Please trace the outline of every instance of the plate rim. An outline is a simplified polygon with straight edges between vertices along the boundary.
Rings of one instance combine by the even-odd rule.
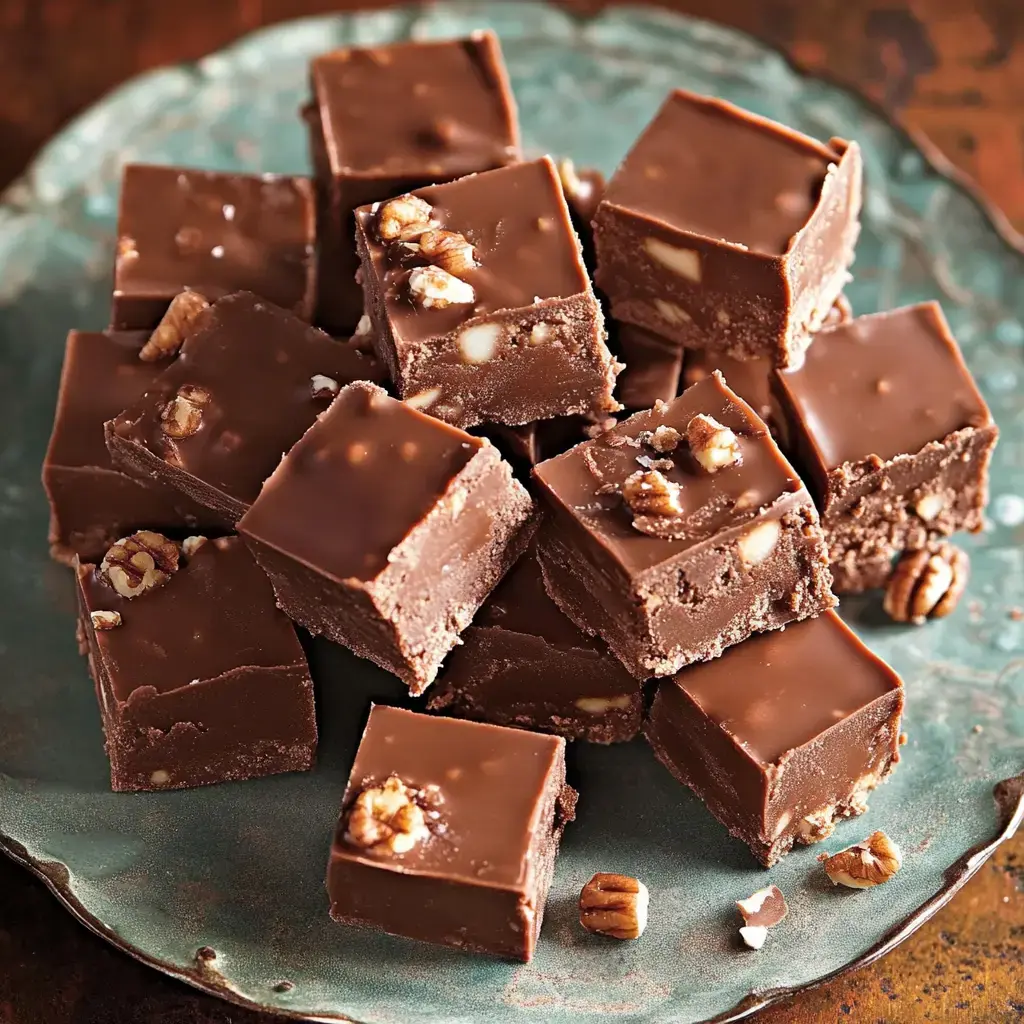
[[[1007,249],[1024,258],[1024,236],[970,174],[957,167],[923,132],[908,125],[899,114],[825,70],[812,69],[760,35],[709,19],[642,3],[625,6],[614,1],[607,6],[592,12],[556,7],[560,14],[582,25],[597,20],[610,9],[646,17],[706,26],[749,41],[781,60],[799,78],[823,81],[893,128],[922,159],[929,173],[948,182],[977,208],[986,223]],[[1024,820],[1024,771],[994,784],[993,794],[999,816],[998,832],[974,845],[944,870],[942,886],[860,955],[825,975],[805,983],[751,991],[729,1009],[700,1024],[733,1024],[777,1003],[816,988],[873,963],[904,942],[951,900],[1004,842],[1013,837]],[[335,1012],[306,1013],[263,1003],[237,992],[215,967],[215,960],[197,953],[190,968],[151,955],[121,937],[87,909],[74,892],[66,864],[33,857],[20,842],[0,831],[0,851],[41,881],[68,913],[88,930],[137,962],[233,1005],[293,1021],[324,1022],[328,1024],[362,1024],[354,1018]],[[27,167],[0,192],[0,212],[22,217],[44,213],[53,201],[41,197],[33,182],[48,165],[55,153],[103,108],[149,88],[154,83],[180,74],[204,76],[203,63],[244,50],[257,38],[294,30],[298,24],[360,17],[361,11],[295,17],[246,32],[225,46],[190,61],[177,62],[143,72],[108,90],[46,141]],[[391,7],[391,11],[424,14],[434,5],[428,0]],[[538,6],[554,7],[543,0]]]

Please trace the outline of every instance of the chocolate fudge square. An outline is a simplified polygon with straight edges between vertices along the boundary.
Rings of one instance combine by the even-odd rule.
[[[315,207],[312,183],[305,178],[213,172],[153,165],[128,164],[123,171],[114,284],[112,324],[115,329],[153,329],[174,297],[187,287],[212,300],[232,292],[251,291],[308,321],[312,318],[315,289]]]
[[[100,564],[78,564],[80,628],[87,640],[90,671],[95,682],[115,791],[176,789],[308,769],[313,766],[317,738],[312,681],[294,627],[276,607],[271,586],[239,538],[188,538],[181,547],[154,532],[144,531],[113,545]]]
[[[659,684],[644,732],[657,757],[680,782],[690,787],[731,834],[746,843],[760,862],[769,868],[796,843],[813,843],[828,837],[841,819],[865,812],[867,795],[890,774],[897,760],[904,689],[897,674],[871,653],[833,612],[754,638],[729,649],[721,658],[688,668]]]
[[[636,678],[670,675],[691,662],[713,658],[750,635],[820,613],[833,606],[824,538],[811,497],[754,412],[714,373],[672,401],[631,417],[607,433],[537,467],[533,473],[549,513],[540,531],[538,548],[548,594],[581,629],[601,636]]]
[[[513,425],[570,414],[603,415],[620,407],[611,395],[618,367],[605,344],[603,316],[587,275],[554,164],[549,157],[464,178],[356,210],[357,244],[361,259],[366,309],[375,330],[378,355],[387,366],[400,396],[427,412],[464,429],[485,422]]]
[[[222,298],[200,315],[176,359],[153,382],[142,397],[106,425],[107,445],[116,463],[141,478],[163,481],[208,509],[222,526],[232,528],[257,496],[261,486],[284,454],[325,409],[342,386],[358,379],[382,380],[383,370],[374,358],[345,343],[336,341],[290,313],[248,292]]]
[[[533,502],[492,445],[415,410],[374,385],[360,382],[347,386],[281,462],[238,527],[272,581],[280,607],[305,629],[342,644],[402,678],[416,695],[430,685],[440,664],[480,605],[527,544],[533,527]]]
[[[658,401],[669,402],[679,394],[684,352],[682,347],[647,330],[630,324],[619,324],[615,333],[617,354],[625,366],[618,378],[616,396],[627,410],[638,411],[649,409]]]
[[[635,738],[643,716],[643,697],[639,683],[627,672],[603,642],[583,632],[562,613],[546,593],[535,553],[531,549],[511,570],[481,608],[471,626],[462,634],[462,643],[452,651],[433,690],[428,708],[448,715],[545,732],[598,743],[622,742]]]
[[[783,442],[814,494],[826,534],[837,591],[858,591],[885,584],[893,557],[904,549],[917,549],[959,530],[980,531],[988,495],[988,468],[999,431],[964,362],[938,304],[927,303],[863,317],[821,332],[802,369],[773,375],[772,385]]]
[[[519,131],[515,104],[497,37],[492,32],[477,32],[466,38],[441,41],[424,40],[372,47],[350,47],[325,54],[311,61],[310,74],[313,100],[306,112],[317,190],[321,245],[318,323],[340,333],[352,330],[362,313],[362,292],[353,278],[359,265],[353,243],[353,209],[424,186],[514,163],[520,159]]]
[[[70,565],[77,556],[84,561],[98,561],[115,540],[145,526],[165,532],[195,531],[214,527],[216,516],[173,488],[154,480],[138,480],[115,468],[104,441],[104,422],[138,400],[160,372],[161,366],[139,360],[139,353],[148,336],[147,332],[95,332],[71,331],[68,335],[53,428],[41,475],[51,508],[49,539],[52,558]]]
[[[564,739],[489,725],[423,715],[391,707],[373,706],[353,765],[329,859],[327,882],[331,917],[342,923],[372,927],[396,935],[510,959],[530,961],[537,942],[562,832],[574,815],[576,794],[565,782]]]
[[[670,95],[611,179],[595,217],[597,260],[596,283],[609,299],[614,318],[645,327],[683,345],[743,359],[764,358],[783,368],[797,363],[846,283],[859,229],[862,168],[858,145],[835,140],[826,145],[722,101],[677,90]]]

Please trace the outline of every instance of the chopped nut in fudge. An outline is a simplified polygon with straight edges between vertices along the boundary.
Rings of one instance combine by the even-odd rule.
[[[837,592],[859,591],[885,585],[895,556],[905,549],[920,549],[959,530],[980,531],[988,495],[988,468],[999,431],[966,366],[938,304],[932,302],[862,317],[822,331],[800,370],[774,374],[772,382],[781,441],[812,490],[825,530]]]
[[[281,607],[300,625],[349,648],[401,677],[415,694],[423,692],[485,598],[525,548],[533,531],[533,501],[491,444],[418,411],[369,383],[356,383],[342,389],[329,408],[285,456],[238,527],[272,581]]]
[[[444,664],[438,681],[433,688],[429,707],[447,715],[536,730],[599,743],[628,741],[638,734],[643,714],[642,688],[601,641],[583,632],[559,610],[546,593],[535,553],[531,548],[516,564],[482,607]]]
[[[89,667],[96,683],[114,791],[177,789],[311,768],[317,741],[312,684],[304,655],[293,626],[275,605],[271,586],[239,538],[209,540],[196,536],[181,546],[154,531],[140,531],[113,544],[99,565],[81,564],[77,567],[81,633],[88,643]]]
[[[671,674],[688,663],[714,657],[752,634],[820,613],[834,604],[823,537],[810,496],[771,438],[764,424],[715,374],[688,389],[681,397],[633,416],[606,433],[538,466],[533,474],[550,513],[541,529],[538,548],[548,594],[581,629],[601,636],[637,679]]]
[[[857,144],[833,140],[826,145],[725,102],[677,90],[671,93],[609,182],[594,219],[597,260],[596,283],[608,297],[614,319],[644,327],[686,346],[743,359],[763,358],[778,366],[796,365],[845,286],[858,234],[861,199],[861,158]]]
[[[210,301],[232,292],[250,291],[308,321],[312,317],[315,285],[315,210],[312,183],[306,178],[213,172],[152,165],[128,164],[123,171],[118,228],[112,320],[115,330],[155,329],[174,298],[187,287]]]
[[[520,961],[530,961],[538,938],[562,832],[574,814],[576,794],[565,782],[564,739],[489,725],[423,715],[391,707],[373,706],[351,771],[330,856],[327,878],[331,917],[340,922],[375,928],[397,935]]]
[[[324,54],[312,60],[310,74],[313,103],[305,110],[316,181],[320,248],[317,322],[334,333],[350,333],[362,313],[362,292],[354,278],[359,263],[353,242],[353,209],[433,184],[514,163],[521,158],[517,114],[497,36],[483,30],[463,39],[402,42],[388,45],[348,47]]]
[[[521,426],[535,420],[575,414],[599,416],[620,408],[611,395],[619,367],[606,346],[602,314],[585,269],[552,160],[544,158],[456,180],[361,208],[355,213],[366,308],[374,329],[378,354],[388,367],[399,395],[432,415],[464,428],[487,422]]]
[[[49,541],[53,558],[70,565],[78,555],[83,561],[98,562],[114,541],[143,527],[179,534],[186,530],[214,528],[221,520],[214,513],[167,484],[148,477],[132,477],[115,467],[104,441],[104,423],[141,398],[164,367],[139,357],[148,340],[148,332],[94,332],[72,331],[68,335],[52,433],[43,466],[42,479],[50,504]]]
[[[106,424],[107,445],[116,464],[140,478],[161,481],[210,511],[207,517],[223,527],[233,527],[258,494],[281,457],[328,406],[341,385],[360,379],[383,380],[383,369],[373,357],[310,326],[293,315],[247,292],[223,297],[200,315],[179,354],[150,384],[143,396]]]
[[[819,617],[752,638],[726,651],[721,658],[685,669],[672,678],[660,682],[644,732],[657,757],[673,775],[702,799],[710,812],[766,866],[771,866],[797,843],[813,843],[830,836],[839,820],[865,812],[867,794],[888,776],[897,762],[903,698],[902,682],[892,669],[868,650],[832,611]]]

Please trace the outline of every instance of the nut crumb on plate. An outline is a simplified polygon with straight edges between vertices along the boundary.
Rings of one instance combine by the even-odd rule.
[[[863,841],[833,855],[821,854],[818,859],[822,862],[826,873],[833,884],[859,889],[870,888],[888,881],[899,871],[902,865],[901,849],[880,829]]]

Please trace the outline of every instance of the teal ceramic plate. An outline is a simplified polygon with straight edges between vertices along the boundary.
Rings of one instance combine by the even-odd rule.
[[[329,1020],[447,1024],[562,1024],[611,1019],[656,1024],[732,1018],[876,955],[900,941],[947,899],[1020,820],[1012,785],[994,802],[993,786],[1024,768],[1024,624],[1010,613],[1024,602],[1024,402],[1021,389],[1024,349],[1024,259],[965,188],[937,170],[906,136],[848,92],[800,75],[761,44],[709,24],[633,9],[582,21],[533,3],[450,3],[430,8],[301,22],[266,31],[198,64],[151,74],[115,93],[56,138],[0,209],[0,845],[34,869],[85,924],[152,965],[238,1002]],[[873,602],[844,602],[843,612],[908,684],[905,760],[864,818],[842,827],[825,848],[834,850],[883,825],[905,849],[904,871],[884,889],[853,894],[832,889],[814,861],[819,849],[798,850],[767,875],[657,763],[644,746],[572,750],[572,769],[582,794],[580,820],[568,831],[537,956],[529,966],[493,962],[331,924],[322,883],[332,825],[368,699],[400,700],[396,682],[337,648],[315,644],[311,653],[320,688],[323,746],[317,772],[188,792],[130,796],[110,794],[93,689],[74,645],[71,576],[46,558],[46,508],[37,479],[51,420],[65,331],[105,323],[119,165],[128,158],[255,171],[303,171],[306,145],[296,110],[304,97],[306,61],[313,53],[346,43],[459,34],[490,25],[502,36],[531,152],[559,152],[610,171],[669,89],[679,85],[724,97],[822,138],[835,134],[861,140],[867,163],[865,226],[850,294],[858,312],[940,298],[1004,432],[994,467],[991,529],[967,542],[975,568],[968,599],[950,619],[913,630],[885,626]],[[587,936],[574,920],[577,891],[596,869],[638,874],[653,892],[651,922],[641,942],[618,945]],[[787,893],[792,912],[759,954],[736,948],[733,903],[771,878]]]

